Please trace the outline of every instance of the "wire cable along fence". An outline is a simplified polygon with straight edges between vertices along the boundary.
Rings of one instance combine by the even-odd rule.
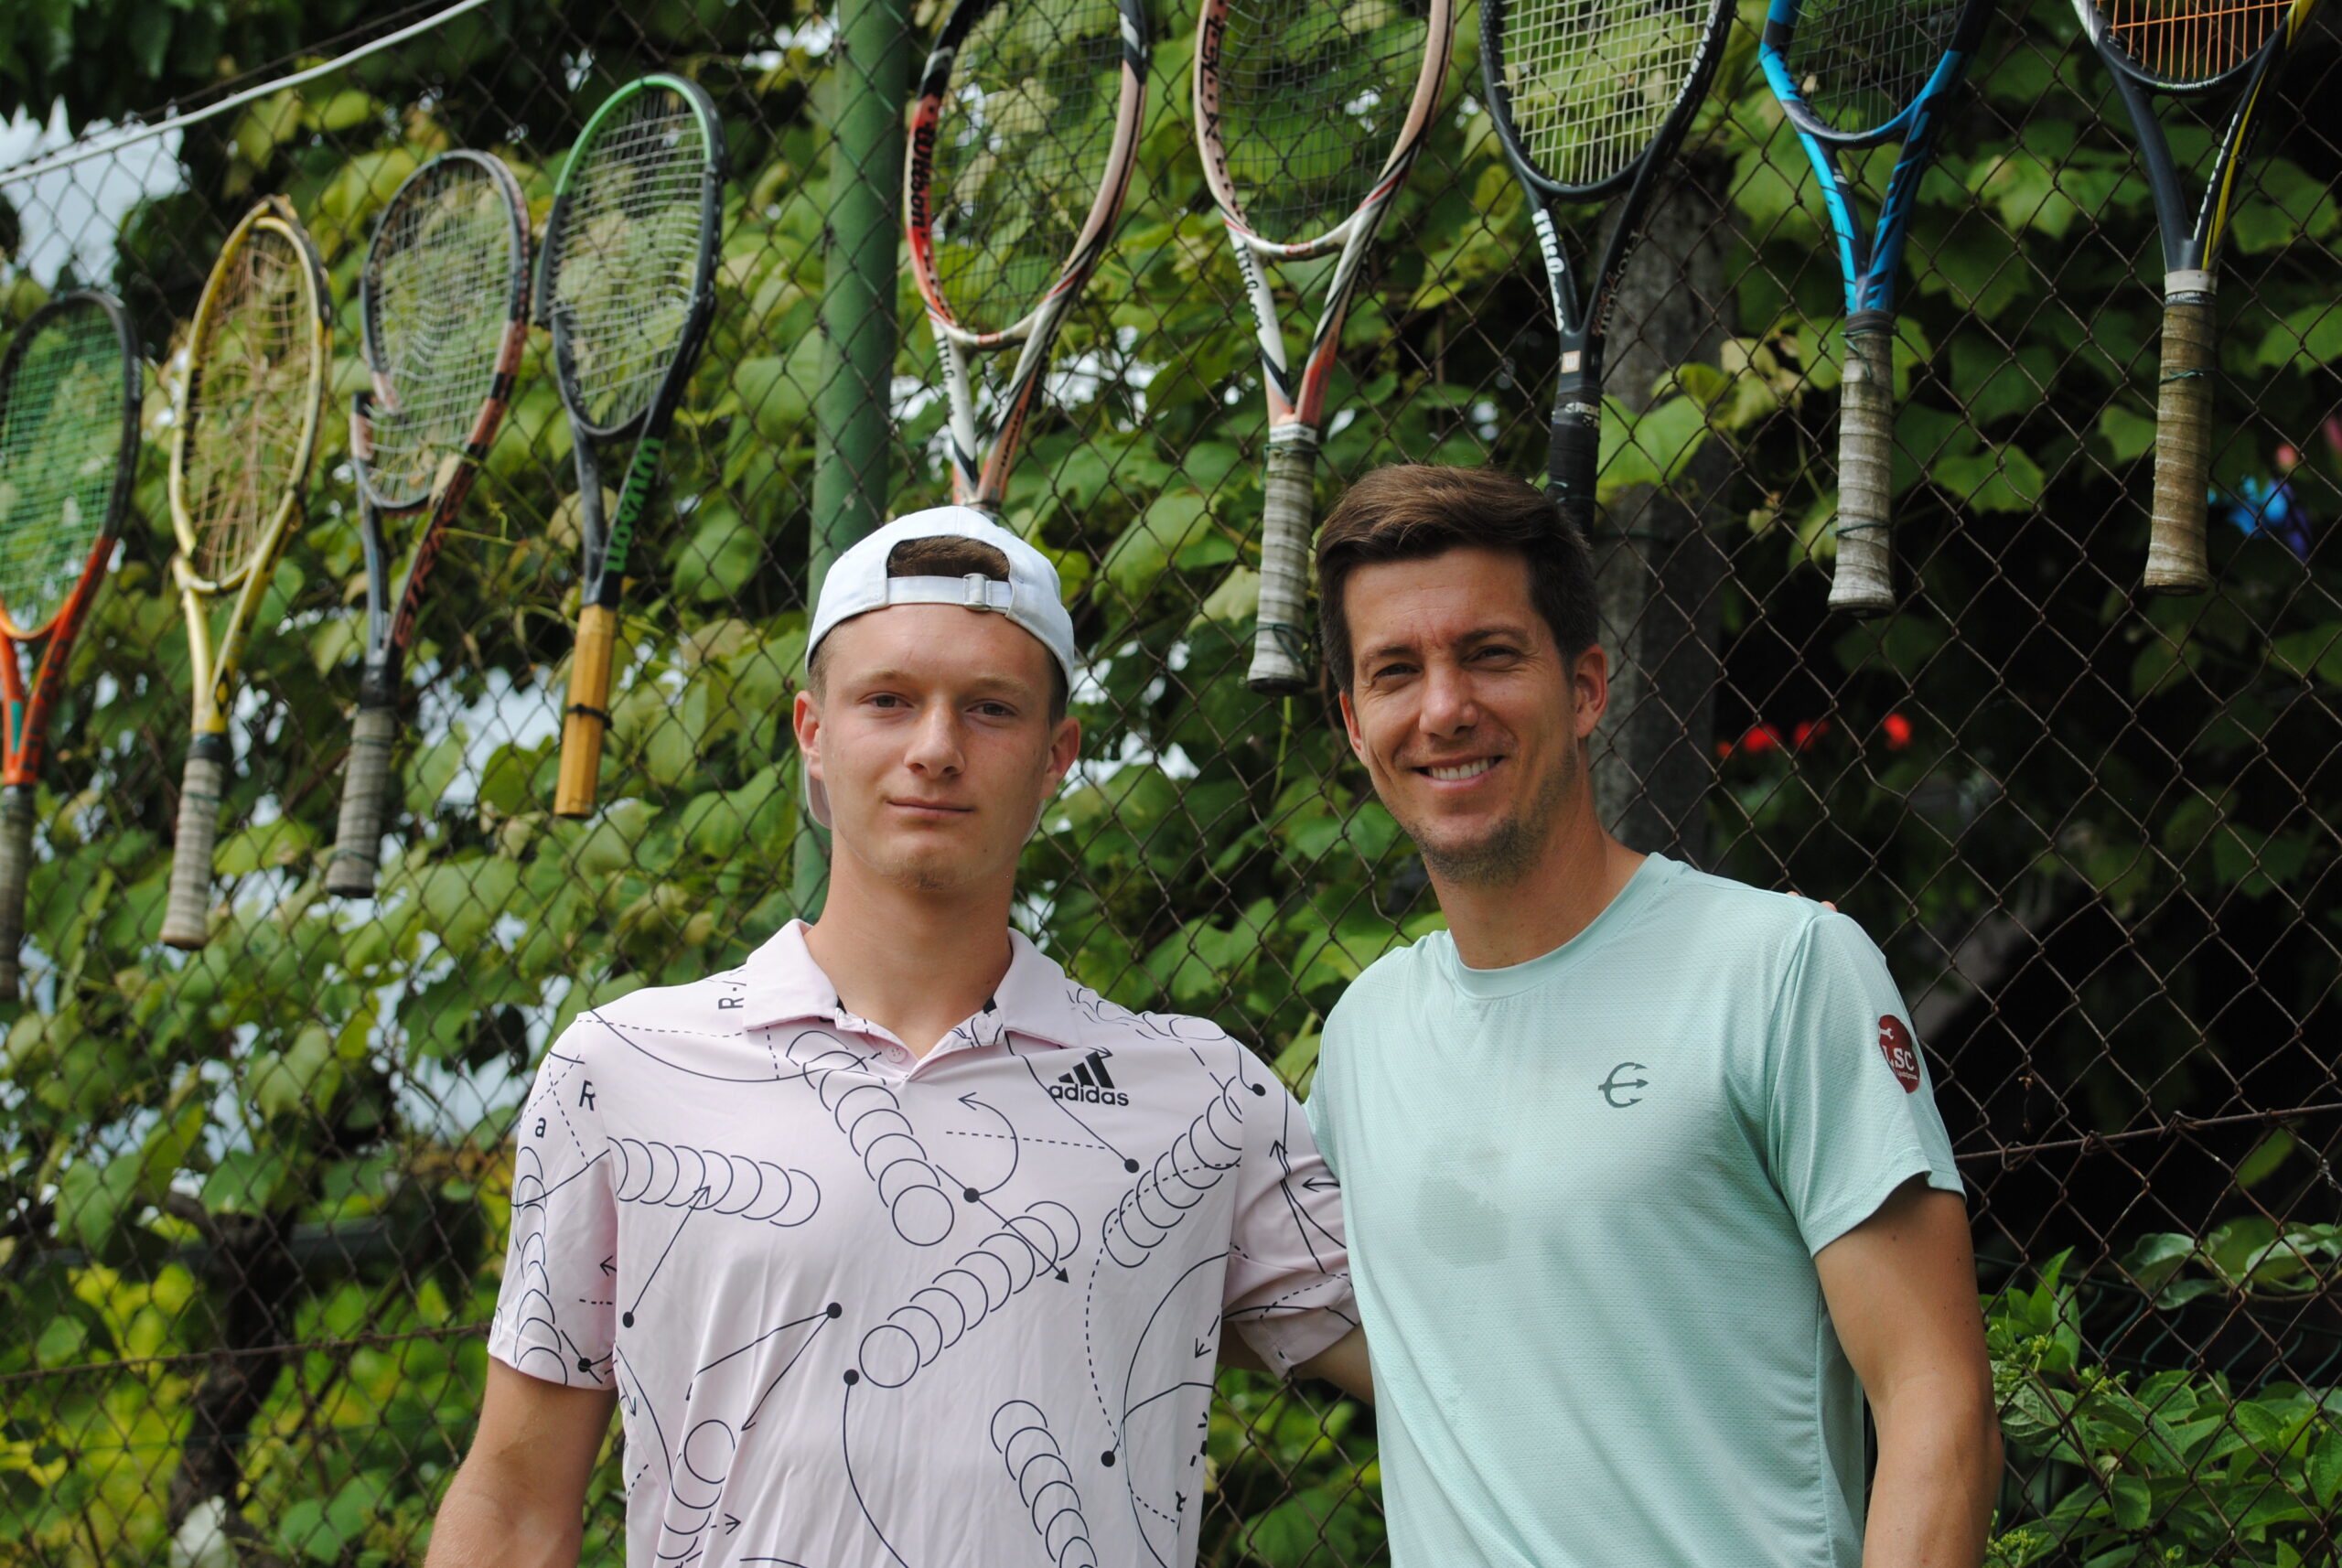
[[[1326,1011],[1366,963],[1437,926],[1419,862],[1341,743],[1321,676],[1248,685],[1261,587],[1264,487],[1320,514],[1359,474],[1400,457],[1545,476],[1558,379],[1575,372],[1542,268],[1554,235],[1598,253],[1607,198],[1532,195],[1509,162],[1474,47],[1477,6],[1454,16],[1444,81],[1370,246],[1263,265],[1233,245],[1202,159],[1196,5],[1000,0],[986,43],[1012,76],[971,98],[948,78],[939,245],[983,231],[1015,253],[1015,299],[971,313],[947,251],[938,298],[993,331],[1030,310],[1057,269],[1085,269],[1046,345],[1037,393],[1018,386],[1011,354],[956,364],[921,322],[900,209],[915,70],[947,7],[460,5],[435,27],[359,1],[152,7],[136,0],[0,16],[0,329],[13,342],[45,304],[101,290],[121,303],[145,397],[118,538],[46,704],[30,694],[41,624],[102,533],[85,510],[77,554],[31,514],[63,482],[0,440],[0,624],[7,674],[7,810],[30,818],[19,999],[0,1004],[0,1563],[419,1563],[484,1380],[512,1183],[509,1139],[532,1068],[580,1010],[735,962],[819,900],[822,841],[800,818],[790,703],[813,579],[843,539],[972,484],[1004,421],[995,504],[1058,562],[1085,657],[1083,757],[1025,855],[1018,918],[1082,983],[1131,1007],[1206,1014],[1305,1091]],[[1614,703],[1595,745],[1597,793],[1631,846],[1837,900],[1888,952],[1968,1179],[2007,1450],[1994,1561],[2015,1564],[2334,1564],[2342,1514],[2342,87],[2333,9],[2000,2],[1896,186],[1911,136],[1812,152],[1778,91],[1881,99],[1913,89],[1841,48],[1854,75],[1767,81],[1766,7],[1742,0],[1602,313],[1591,507]],[[1198,1503],[1202,1562],[1272,1568],[1385,1560],[1373,1414],[1329,1390],[1221,1373]],[[184,625],[172,452],[192,442],[207,495],[241,496],[243,532],[193,564],[211,581],[273,547],[271,475],[204,446],[203,355],[237,351],[235,378],[327,403],[248,633],[217,682]],[[370,321],[369,251],[401,188],[436,157],[476,153],[515,181],[539,249],[566,258],[537,274],[536,320],[496,363],[500,330],[519,318],[509,266],[452,286],[481,297]],[[1541,114],[1538,62],[1633,76],[1649,100],[1620,101],[1580,140],[1538,144],[1572,192],[1648,139],[1705,15],[1651,10],[1638,27],[1593,5],[1503,83]],[[645,77],[720,151],[647,217],[583,201],[547,236],[573,149]],[[264,199],[267,231],[320,263],[327,354],[314,390],[297,364],[198,320],[214,263]],[[1271,242],[1315,238],[1391,163],[1413,65],[1385,91],[1262,114],[1312,123],[1353,152],[1265,199],[1319,204]],[[1853,619],[1829,607],[1843,483],[1839,431],[1852,399],[1885,433],[1868,499],[1891,512],[1891,610]],[[198,948],[163,941],[198,682],[219,693],[217,847],[180,885]],[[1852,319],[1832,166],[1874,224],[1891,185],[1900,226],[1887,322]],[[1443,5],[1388,0],[1308,6],[1316,49],[1414,51]],[[1279,456],[1295,390],[1264,331],[1328,320],[1313,468]],[[369,890],[329,886],[343,795],[364,755],[387,769]],[[2146,593],[2151,520],[2200,515],[2208,587]],[[491,356],[450,381],[443,456],[395,446],[433,355]],[[1107,168],[1131,87],[1127,186],[1101,252],[1063,165]],[[619,1557],[625,1466],[613,1447],[596,1474],[586,1561]],[[1954,7],[1844,6],[1942,48]],[[603,743],[556,811],[566,722]],[[426,591],[401,602],[406,550],[439,528]],[[692,295],[704,172],[715,211],[702,297]],[[596,403],[564,378],[614,371],[643,383]],[[1058,133],[1062,162],[986,165]],[[2184,71],[2119,78],[2107,48]]]

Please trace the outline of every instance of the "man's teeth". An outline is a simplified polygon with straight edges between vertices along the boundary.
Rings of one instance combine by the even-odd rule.
[[[1495,758],[1483,758],[1472,762],[1448,767],[1433,767],[1427,770],[1432,778],[1440,781],[1461,781],[1479,776],[1494,766]]]

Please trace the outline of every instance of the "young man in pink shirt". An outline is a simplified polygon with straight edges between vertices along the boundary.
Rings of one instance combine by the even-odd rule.
[[[1027,1563],[1189,1566],[1198,1549],[1208,1407],[1223,1322],[1271,1369],[1322,1374],[1367,1391],[1338,1198],[1298,1106],[1253,1054],[1205,1019],[1129,1013],[1074,982],[1008,924],[1019,853],[1077,755],[1080,726],[1064,712],[1078,667],[1054,570],[1037,550],[970,510],[949,507],[897,521],[850,550],[828,575],[810,632],[810,680],[794,708],[811,811],[834,832],[831,888],[819,921],[789,925],[736,969],[686,986],[642,991],[584,1014],[550,1049],[519,1127],[511,1232],[478,1437],[439,1512],[432,1568],[575,1563],[586,1486],[615,1404],[624,1420],[628,1561],[638,1567],[746,1563],[872,1568]]]

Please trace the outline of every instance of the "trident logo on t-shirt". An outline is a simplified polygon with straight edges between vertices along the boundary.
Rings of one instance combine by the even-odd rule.
[[[1911,1036],[1903,1021],[1890,1014],[1878,1019],[1878,1043],[1883,1056],[1906,1093],[1916,1092],[1921,1080],[1920,1063]]]

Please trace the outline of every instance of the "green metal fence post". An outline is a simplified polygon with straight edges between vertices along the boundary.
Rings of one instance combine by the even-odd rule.
[[[822,379],[814,402],[817,443],[807,589],[809,607],[835,556],[882,521],[887,511],[891,436],[889,396],[897,337],[895,311],[905,109],[910,87],[911,45],[906,0],[840,0],[830,86],[833,143],[828,177],[825,273],[820,318],[823,339]],[[817,914],[827,882],[827,835],[808,821],[800,831],[794,853],[793,904],[808,919]]]

